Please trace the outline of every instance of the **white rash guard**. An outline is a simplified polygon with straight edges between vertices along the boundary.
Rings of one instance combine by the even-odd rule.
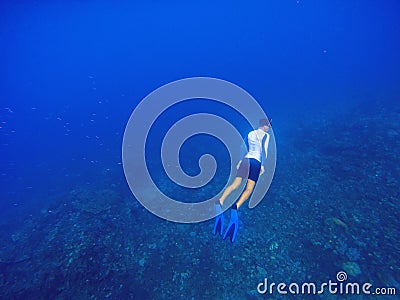
[[[270,136],[269,134],[260,129],[256,129],[258,130],[251,131],[248,135],[248,140],[249,150],[245,157],[247,158],[251,158],[255,159],[261,163],[262,161],[262,141],[265,135],[266,135],[266,137],[264,145],[265,157],[267,156],[268,147]]]

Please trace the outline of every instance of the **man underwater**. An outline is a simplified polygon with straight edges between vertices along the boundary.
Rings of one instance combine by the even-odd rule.
[[[271,127],[272,120],[264,119],[260,119],[258,129],[254,130],[249,133],[247,138],[248,142],[248,151],[243,160],[239,161],[237,168],[237,173],[235,178],[231,184],[225,189],[221,197],[215,204],[217,213],[214,228],[214,234],[215,236],[218,232],[222,237],[224,220],[222,206],[225,200],[231,193],[239,187],[242,182],[243,178],[248,178],[245,189],[244,189],[239,198],[231,207],[231,216],[230,221],[223,237],[224,241],[229,236],[232,243],[235,241],[237,234],[239,225],[238,214],[238,210],[243,203],[248,200],[251,195],[258,180],[259,176],[263,174],[265,170],[262,161],[266,161],[268,147],[270,136],[268,132]]]

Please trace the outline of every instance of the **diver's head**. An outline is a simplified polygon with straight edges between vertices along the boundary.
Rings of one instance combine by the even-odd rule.
[[[272,127],[272,119],[271,119],[264,118],[259,120],[259,128],[266,132]]]

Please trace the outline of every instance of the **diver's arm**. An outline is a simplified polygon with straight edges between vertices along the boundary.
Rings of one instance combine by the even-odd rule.
[[[265,160],[267,156],[269,143],[270,139],[270,135],[267,133],[266,132],[266,137],[265,141],[264,146]]]
[[[265,171],[264,165],[266,164],[267,154],[268,147],[270,138],[270,136],[267,132],[265,140],[264,145],[263,144],[264,149],[262,157],[262,162],[261,166],[260,175],[262,175]]]

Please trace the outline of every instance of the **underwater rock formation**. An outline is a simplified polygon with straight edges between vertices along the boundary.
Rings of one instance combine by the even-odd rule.
[[[362,273],[359,265],[355,262],[346,262],[342,264],[342,266],[343,270],[349,275],[355,277],[359,276]]]

